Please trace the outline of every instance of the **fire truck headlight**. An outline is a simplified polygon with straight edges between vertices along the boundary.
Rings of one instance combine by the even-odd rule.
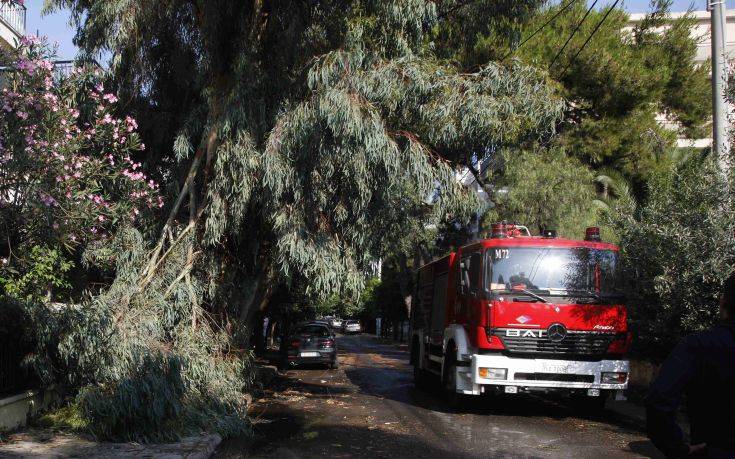
[[[507,379],[507,369],[501,368],[492,368],[480,367],[478,370],[479,377],[486,379],[503,380]]]
[[[628,376],[626,372],[603,372],[601,375],[601,384],[622,384],[626,382]]]

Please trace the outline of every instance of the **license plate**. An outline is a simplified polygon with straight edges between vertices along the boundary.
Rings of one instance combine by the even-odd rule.
[[[544,365],[542,368],[541,372],[547,373],[564,374],[568,373],[570,369],[569,368],[568,366],[548,365]]]
[[[300,355],[300,357],[318,357],[320,354],[317,352],[301,352]]]

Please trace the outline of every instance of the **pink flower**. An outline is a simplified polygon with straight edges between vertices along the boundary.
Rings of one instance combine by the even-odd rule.
[[[111,103],[114,103],[118,101],[118,99],[115,95],[111,93],[108,93],[103,96],[104,101],[105,100],[106,100]]]
[[[41,193],[40,198],[43,204],[47,206],[47,207],[51,207],[57,204],[56,200],[52,197],[44,193]]]
[[[135,129],[137,129],[138,125],[135,119],[129,116],[127,116],[125,120],[127,124],[127,132],[131,132]]]

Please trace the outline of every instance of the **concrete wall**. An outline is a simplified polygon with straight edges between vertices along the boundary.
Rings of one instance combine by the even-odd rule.
[[[60,402],[61,398],[60,392],[53,388],[43,390],[29,390],[6,398],[0,399],[0,431],[6,431],[15,429],[26,425],[29,419],[50,407]]]

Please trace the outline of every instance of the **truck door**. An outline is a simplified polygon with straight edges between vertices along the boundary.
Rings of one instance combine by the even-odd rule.
[[[446,314],[446,308],[448,281],[448,272],[444,272],[436,276],[434,280],[434,288],[432,304],[429,349],[429,353],[440,358],[443,353],[443,342]]]
[[[482,265],[483,259],[481,251],[475,251],[467,254],[461,258],[459,279],[460,285],[459,293],[455,308],[455,322],[464,325],[465,327],[476,324],[479,318],[479,308],[481,307],[482,289]]]

